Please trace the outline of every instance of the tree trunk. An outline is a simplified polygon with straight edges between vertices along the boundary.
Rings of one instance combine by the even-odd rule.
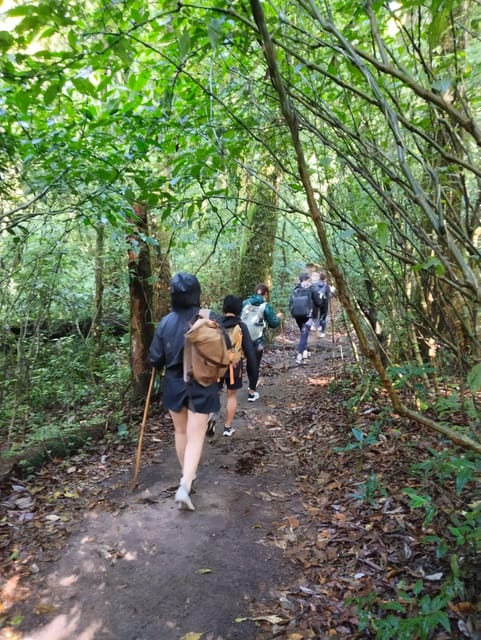
[[[153,313],[154,321],[157,321],[169,312],[171,303],[169,287],[171,276],[171,270],[169,256],[170,239],[168,234],[163,228],[159,228],[155,235],[158,243],[152,257],[152,270],[155,277],[155,283],[153,287]]]
[[[143,204],[137,204],[133,206],[134,215],[131,221],[133,228],[128,238],[129,247],[128,252],[130,303],[131,357],[131,371],[132,399],[134,403],[143,399],[147,392],[151,370],[147,363],[147,356],[154,332],[154,321],[152,315],[152,302],[153,298],[152,281],[152,273],[149,249],[143,238],[149,235],[147,210]]]
[[[104,261],[105,239],[105,230],[104,225],[100,223],[96,229],[96,243],[95,266],[95,292],[94,313],[92,321],[91,334],[94,344],[94,353],[101,353],[102,333],[103,307],[104,279]]]
[[[265,183],[259,183],[254,195],[252,208],[249,215],[249,225],[245,230],[243,251],[240,260],[239,283],[239,291],[243,297],[253,293],[256,284],[261,282],[271,286],[272,280],[273,259],[278,217],[278,190],[280,178],[280,171],[272,165],[261,171],[272,188],[267,187]]]

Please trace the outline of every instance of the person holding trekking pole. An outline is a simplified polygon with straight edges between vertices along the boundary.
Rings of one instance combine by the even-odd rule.
[[[209,414],[220,410],[219,390],[217,381],[204,387],[192,378],[185,380],[183,363],[184,353],[184,336],[199,313],[201,290],[198,279],[192,274],[180,272],[174,275],[170,283],[171,305],[173,310],[161,319],[157,327],[149,350],[148,359],[151,365],[159,370],[165,368],[162,399],[163,406],[168,409],[174,425],[175,433],[175,448],[182,475],[175,497],[175,501],[179,509],[195,510],[190,494],[202,453]]]

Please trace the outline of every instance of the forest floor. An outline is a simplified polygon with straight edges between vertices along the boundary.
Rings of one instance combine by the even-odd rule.
[[[53,460],[29,480],[11,478],[2,489],[1,549],[1,640],[299,640],[333,638],[374,638],[365,610],[382,611],[390,602],[419,618],[408,598],[418,587],[432,603],[447,573],[449,559],[436,553],[436,537],[446,532],[450,514],[463,506],[450,481],[440,487],[426,474],[412,475],[412,464],[430,460],[429,450],[449,445],[405,422],[358,399],[355,413],[346,407],[352,390],[342,384],[352,356],[347,336],[330,333],[323,339],[310,338],[311,357],[300,367],[294,361],[298,333],[292,326],[265,352],[257,402],[246,402],[246,390],[240,391],[235,435],[223,438],[220,418],[216,436],[206,442],[193,497],[195,512],[178,511],[173,501],[179,478],[170,420],[159,406],[152,406],[147,423],[137,489],[130,490],[137,442],[112,440],[66,460]],[[448,602],[449,631],[439,625],[432,639],[481,638],[479,589]],[[427,485],[438,512],[429,523],[424,508],[413,509],[403,488],[410,487],[421,495]],[[472,564],[470,584],[479,586],[480,568]],[[406,638],[423,637],[414,630]]]

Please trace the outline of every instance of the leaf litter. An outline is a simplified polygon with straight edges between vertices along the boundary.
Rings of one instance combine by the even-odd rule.
[[[438,594],[445,576],[450,573],[449,554],[440,557],[436,542],[445,536],[454,513],[479,500],[479,485],[468,483],[457,493],[454,480],[447,479],[442,485],[426,475],[413,474],[412,466],[449,445],[370,402],[349,410],[347,406],[352,389],[331,385],[347,375],[335,341],[327,349],[318,349],[304,367],[295,367],[284,343],[275,345],[264,355],[263,377],[269,392],[268,411],[254,417],[271,435],[259,442],[254,436],[235,464],[237,474],[261,474],[264,463],[282,465],[295,473],[302,508],[279,520],[266,535],[266,542],[280,548],[292,564],[292,583],[272,586],[276,597],[260,608],[253,602],[251,619],[258,624],[257,640],[298,640],[338,637],[358,640],[374,637],[367,629],[359,631],[359,603],[369,600],[373,611],[382,616],[383,606],[398,599],[398,591],[412,589],[421,580],[422,592],[433,598]],[[2,488],[0,531],[1,572],[0,613],[5,638],[16,636],[12,621],[29,597],[28,581],[36,577],[39,562],[54,562],[86,511],[94,509],[118,510],[125,507],[117,498],[115,480],[119,470],[131,467],[136,444],[117,443],[114,438],[92,451],[81,452],[67,460],[54,459],[31,478],[11,478]],[[481,567],[480,561],[468,572],[464,599],[454,597],[447,607],[452,631],[448,637],[440,628],[434,639],[481,638],[479,587]],[[153,459],[161,441],[168,446],[172,435],[168,424],[159,430],[159,415],[147,422],[143,465]],[[413,508],[404,488],[411,488],[416,495],[430,495],[437,514],[429,521],[424,508]],[[290,497],[266,488],[261,492],[263,500],[284,502]],[[102,549],[111,563],[122,556],[122,549]],[[183,639],[202,638],[204,634],[199,631],[186,634]],[[375,422],[378,437],[367,442]],[[348,344],[344,342],[341,353],[348,353]],[[141,421],[141,408],[133,420]],[[41,613],[50,612],[48,602]],[[292,346],[298,337],[291,335]],[[204,567],[199,573],[211,572]]]

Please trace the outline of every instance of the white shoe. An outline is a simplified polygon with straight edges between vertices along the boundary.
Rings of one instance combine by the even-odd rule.
[[[252,392],[248,393],[248,397],[247,400],[251,402],[257,401],[256,400],[260,397],[258,392],[256,391],[254,392]]]
[[[231,427],[224,426],[223,436],[227,437],[231,437],[234,434],[235,430],[236,429],[231,426]]]
[[[324,338],[325,337],[325,333],[324,332],[320,332],[319,335],[320,338]]]
[[[177,505],[179,510],[189,510],[194,511],[195,509],[185,485],[181,484],[177,490],[175,497],[175,501]]]
[[[296,357],[296,364],[302,364],[303,360],[303,355],[300,353],[298,353]]]
[[[302,355],[303,359],[306,359],[311,355],[309,351],[305,350],[304,351]]]

